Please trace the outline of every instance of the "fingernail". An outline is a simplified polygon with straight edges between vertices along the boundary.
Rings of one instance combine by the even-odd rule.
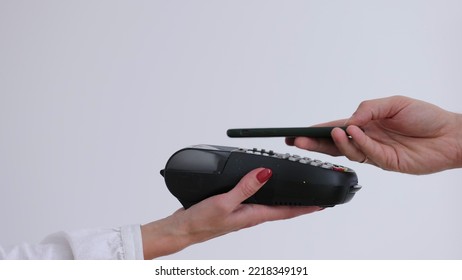
[[[266,168],[262,170],[257,174],[257,180],[261,183],[263,183],[267,181],[272,175],[272,171],[273,170]]]

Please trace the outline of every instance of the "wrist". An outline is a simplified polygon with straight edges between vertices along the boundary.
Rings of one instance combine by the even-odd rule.
[[[163,219],[146,224],[141,226],[141,231],[143,248],[144,258],[147,259],[151,259],[175,253],[185,248],[190,245],[188,234],[182,228],[177,222],[173,215]]]
[[[462,166],[462,114],[456,114],[456,129],[455,127],[456,135],[456,143],[457,147],[456,158],[456,166],[457,168],[461,168]]]

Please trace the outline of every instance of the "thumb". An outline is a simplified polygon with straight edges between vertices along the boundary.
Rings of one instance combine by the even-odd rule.
[[[237,206],[247,199],[253,195],[269,180],[272,175],[272,170],[267,168],[257,168],[246,174],[234,188],[227,193],[228,200],[233,207]]]

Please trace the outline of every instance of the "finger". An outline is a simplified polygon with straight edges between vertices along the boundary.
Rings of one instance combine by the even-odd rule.
[[[355,144],[355,139],[351,140],[347,135],[345,131],[339,128],[335,128],[332,132],[332,137],[334,142],[336,146],[340,152],[342,154],[352,161],[363,162],[366,158],[366,154],[361,151]],[[350,133],[350,125],[347,129],[350,136],[353,137]]]
[[[321,153],[328,154],[333,156],[337,156],[342,155],[341,153],[332,140],[333,139],[322,139],[303,137],[296,137],[293,142],[296,147],[307,150]]]
[[[265,221],[270,221],[293,218],[298,216],[315,212],[325,209],[323,207],[315,206],[272,206],[258,205],[257,207],[259,208],[260,212],[265,213],[261,216],[265,217]]]
[[[278,220],[289,219],[299,216],[319,211],[325,208],[317,206],[274,206],[251,204],[253,205],[244,205],[247,207],[242,207],[238,213],[235,217],[240,220],[246,220],[250,222],[242,227],[244,228],[249,227],[266,222]]]
[[[236,186],[231,190],[224,195],[227,197],[223,200],[227,201],[228,206],[232,209],[250,197],[258,191],[269,179],[272,175],[272,170],[265,168],[259,168],[254,170],[253,170],[244,176]]]
[[[301,137],[288,137],[285,139],[285,143],[290,146],[295,146],[299,148],[322,153],[328,154],[334,156],[341,155],[331,139],[319,138],[308,137],[304,137],[300,136]],[[311,126],[314,127],[321,127],[325,126],[334,127],[344,126],[347,119],[341,119],[337,120],[318,124]]]
[[[356,126],[348,126],[347,130],[349,134],[355,142],[356,146],[368,159],[368,163],[375,164],[379,164],[383,162],[384,152],[380,147],[380,146],[377,142],[366,135],[363,130]]]

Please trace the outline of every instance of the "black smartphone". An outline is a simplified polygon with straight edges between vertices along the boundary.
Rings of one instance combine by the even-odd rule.
[[[317,138],[331,138],[331,130],[336,127],[330,126],[332,127],[298,127],[276,128],[235,128],[227,130],[227,135],[234,138],[251,137],[294,137],[301,136]],[[340,129],[346,130],[346,126],[341,126]]]

